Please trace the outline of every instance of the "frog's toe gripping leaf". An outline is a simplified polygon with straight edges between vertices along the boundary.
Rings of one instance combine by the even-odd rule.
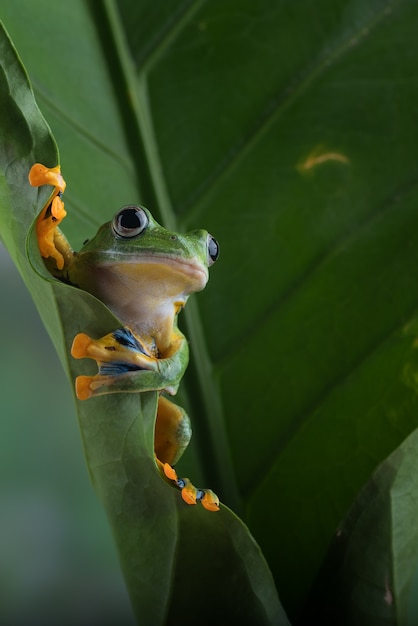
[[[110,393],[114,378],[109,376],[94,375],[96,376],[77,376],[75,383],[75,387],[76,395],[79,400],[86,400],[97,395],[103,395],[105,389]]]
[[[205,489],[203,497],[199,500],[204,508],[211,511],[218,511],[220,507],[219,497],[210,489]]]
[[[200,489],[195,487],[188,478],[178,478],[177,474],[174,468],[167,463],[162,465],[163,474],[169,479],[174,482],[177,487],[181,490],[181,496],[186,503],[190,505],[194,505],[200,502],[205,509],[212,511],[219,511],[220,505],[218,496],[211,489]]]
[[[199,491],[191,482],[188,478],[181,478],[176,481],[177,486],[181,489],[181,495],[183,499],[188,505],[193,505],[197,504],[198,499]]]
[[[84,333],[80,333],[75,336],[71,349],[71,354],[74,358],[79,359],[84,358],[89,356],[89,349],[91,345],[92,341],[88,335]]]
[[[56,230],[62,219],[66,216],[66,212],[64,208],[64,204],[60,197],[56,196],[50,205],[50,213],[46,215],[43,212],[38,219],[36,225],[36,229],[38,240],[39,249],[42,257],[46,259],[50,257],[56,260],[57,270],[62,270],[65,264],[64,257],[55,246],[55,238]]]
[[[53,168],[49,168],[39,163],[35,163],[31,168],[28,176],[30,184],[35,187],[46,185],[57,187],[59,191],[64,192],[66,187],[66,183],[61,173],[59,165]]]
[[[74,339],[71,350],[71,355],[75,358],[79,359],[84,358],[90,358],[97,361],[99,367],[107,368],[105,367],[112,364],[116,370],[119,365],[121,371],[128,369],[156,369],[156,359],[139,339],[127,328],[120,328],[99,339],[93,339],[84,333],[77,334]]]
[[[75,387],[76,395],[79,400],[86,400],[93,396],[94,394],[91,387],[95,377],[87,376],[77,376],[75,383]]]
[[[54,187],[53,193],[48,201],[43,208],[36,222],[36,229],[39,248],[42,257],[46,259],[50,257],[56,260],[57,270],[62,270],[65,264],[65,260],[61,252],[57,249],[55,239],[57,235],[57,230],[59,225],[66,215],[63,202],[61,196],[65,189],[66,184],[61,174],[59,165],[53,168],[49,168],[39,163],[35,163],[32,167],[29,173],[29,181],[32,186],[37,187],[44,185],[50,185]]]

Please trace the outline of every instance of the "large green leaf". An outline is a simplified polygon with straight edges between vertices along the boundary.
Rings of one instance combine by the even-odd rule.
[[[158,1],[53,4],[3,1],[3,15],[32,77],[38,101],[58,140],[67,182],[68,234],[75,247],[123,203],[138,201],[148,206],[166,224],[181,230],[205,226],[220,240],[222,255],[206,290],[187,305],[185,330],[195,357],[184,381],[197,444],[189,467],[220,493],[222,500],[243,514],[266,555],[287,608],[297,614],[338,523],[371,471],[414,429],[417,406],[416,386],[411,383],[418,359],[410,329],[415,319],[418,294],[414,272],[418,260],[417,193],[415,165],[418,155],[415,114],[418,5],[408,0],[302,0],[298,2],[232,0],[172,3]]]
[[[154,459],[153,445],[157,392],[113,395],[86,403],[78,402],[79,421],[88,466],[94,486],[107,512],[114,534],[133,606],[139,621],[151,624],[195,623],[195,611],[190,610],[190,597],[213,596],[216,600],[208,617],[200,618],[203,622],[212,623],[214,619],[240,620],[245,623],[286,624],[287,620],[279,604],[271,575],[257,546],[244,525],[225,507],[216,515],[185,505],[178,492],[161,480]],[[72,339],[81,329],[102,335],[121,325],[99,301],[88,294],[53,279],[42,265],[32,222],[45,202],[48,191],[43,188],[40,193],[29,187],[28,174],[31,164],[40,160],[50,165],[58,162],[58,155],[48,128],[37,108],[25,74],[3,29],[0,44],[2,79],[0,90],[6,115],[2,129],[2,147],[1,230],[4,241],[28,285],[73,382],[76,374],[87,369],[78,367],[68,357]],[[196,555],[205,550],[204,545],[210,546],[210,552],[206,555],[203,575],[195,576]],[[48,397],[48,385],[46,380],[43,392]],[[188,590],[184,598],[183,585]]]

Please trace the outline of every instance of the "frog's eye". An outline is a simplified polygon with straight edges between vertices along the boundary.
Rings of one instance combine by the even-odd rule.
[[[143,232],[148,225],[149,221],[147,214],[142,208],[135,206],[127,206],[120,210],[113,219],[112,226],[115,233],[117,235],[124,238],[132,238],[137,236]]]
[[[211,266],[218,259],[220,250],[219,245],[215,238],[209,234],[208,233],[207,243],[208,265]]]

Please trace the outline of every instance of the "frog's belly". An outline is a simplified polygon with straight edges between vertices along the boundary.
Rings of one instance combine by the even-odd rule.
[[[94,281],[90,280],[85,288],[102,301],[123,324],[129,327],[137,334],[146,340],[151,339],[162,353],[167,349],[172,340],[174,320],[176,315],[186,302],[189,294],[190,283],[182,273],[162,270],[161,265],[148,263],[143,265],[124,263],[115,263],[111,265],[103,265],[95,268]]]

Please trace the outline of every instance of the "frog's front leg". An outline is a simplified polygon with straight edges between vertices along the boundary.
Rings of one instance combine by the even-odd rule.
[[[176,485],[180,489],[183,500],[189,505],[193,505],[199,502],[207,509],[213,511],[219,510],[219,499],[212,490],[198,488],[193,485],[188,478],[179,478],[173,466],[180,458],[190,441],[192,433],[189,417],[183,409],[162,396],[159,399],[155,426],[154,447],[157,463],[162,474]]]
[[[127,328],[121,328],[97,340],[91,338],[83,333],[77,335],[73,342],[71,353],[74,358],[91,358],[97,362],[99,373],[93,376],[79,376],[76,380],[76,394],[81,401],[92,397],[115,392],[139,392],[153,390],[175,393],[187,363],[188,349],[184,336],[179,332],[173,335],[173,341],[166,358],[159,358],[153,354],[153,350],[142,341]],[[172,482],[180,489],[183,500],[189,504],[201,503],[207,509],[213,511],[219,510],[219,499],[211,490],[196,488],[188,478],[178,478],[173,466],[181,456],[190,441],[191,435],[190,421],[185,411],[164,397],[159,396],[154,438],[154,446],[156,461],[162,475]]]
[[[98,368],[98,374],[91,376],[79,376],[76,380],[76,394],[81,401],[92,397],[117,392],[138,392],[156,390],[165,390],[172,394],[176,392],[186,366],[188,358],[188,347],[184,336],[178,332],[173,339],[173,346],[167,358],[158,358],[154,349],[142,341],[127,328],[120,328],[99,339],[93,339],[83,333],[78,334],[74,339],[71,350],[71,355],[76,359],[87,358],[96,360]]]

